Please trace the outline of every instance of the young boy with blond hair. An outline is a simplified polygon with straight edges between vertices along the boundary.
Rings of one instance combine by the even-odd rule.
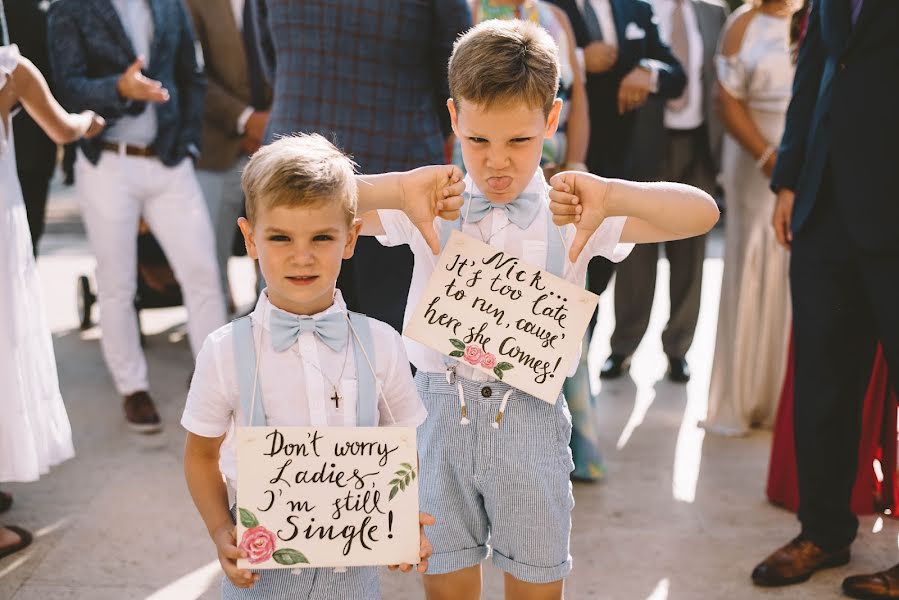
[[[467,170],[464,207],[455,223],[433,219],[431,230],[397,210],[382,210],[365,215],[364,234],[376,234],[384,245],[410,244],[416,260],[405,314],[407,323],[424,291],[436,263],[432,255],[435,237],[447,238],[453,228],[584,287],[588,260],[599,255],[620,262],[636,242],[655,242],[703,234],[717,222],[718,212],[713,200],[700,190],[679,184],[637,184],[570,172],[555,175],[551,192],[539,167],[543,141],[555,134],[562,102],[555,97],[559,78],[557,48],[545,30],[524,21],[484,21],[457,40],[449,66],[450,99],[446,102]],[[428,600],[476,600],[481,594],[481,563],[492,549],[494,564],[505,572],[505,598],[518,600],[562,598],[564,579],[572,568],[569,546],[573,500],[569,475],[573,467],[568,446],[571,430],[570,414],[562,396],[552,405],[456,361],[447,367],[442,354],[406,338],[407,353],[418,370],[414,379],[429,415],[417,432],[421,463],[420,498],[422,509],[438,518],[429,535],[434,548],[424,580]],[[504,419],[496,417],[505,406]]]
[[[234,516],[227,488],[236,489],[237,469],[233,435],[237,426],[418,426],[427,415],[416,392],[400,336],[387,324],[347,310],[336,284],[342,261],[352,256],[361,225],[356,213],[374,202],[407,209],[410,220],[429,224],[441,213],[449,217],[461,201],[461,173],[454,167],[427,167],[404,173],[359,178],[358,190],[352,162],[321,135],[284,137],[254,153],[242,176],[248,217],[239,221],[249,255],[258,262],[267,284],[252,313],[211,333],[200,351],[181,423],[188,430],[184,464],[189,491],[215,545],[224,574],[222,593],[223,599],[290,598],[370,600],[380,598],[377,568],[271,570],[256,573],[236,567],[237,558],[247,558],[247,545],[235,539]],[[420,571],[426,569],[430,547],[422,535]],[[422,525],[434,523],[430,515],[420,515]]]

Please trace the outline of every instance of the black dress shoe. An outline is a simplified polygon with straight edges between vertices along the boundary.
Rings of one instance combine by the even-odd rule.
[[[613,353],[607,359],[601,368],[600,377],[602,379],[614,379],[619,377],[624,373],[628,371],[630,366],[631,358],[632,357]]]
[[[683,358],[677,358],[668,356],[669,366],[667,375],[669,380],[679,383],[685,383],[689,381],[691,376],[690,370],[687,361]]]

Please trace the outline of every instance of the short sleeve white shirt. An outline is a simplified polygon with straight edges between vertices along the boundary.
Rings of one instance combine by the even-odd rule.
[[[551,217],[547,186],[542,171],[538,168],[523,193],[540,193],[543,197],[543,207],[529,227],[522,229],[508,221],[505,210],[496,207],[482,220],[476,223],[466,222],[463,210],[462,232],[534,265],[546,267],[548,221]],[[438,260],[417,229],[403,212],[398,210],[380,210],[378,212],[385,234],[377,239],[385,246],[409,245],[414,255],[414,268],[404,316],[404,328],[421,299]],[[605,220],[591,238],[576,262],[572,263],[568,258],[568,251],[575,235],[575,226],[553,227],[553,234],[562,236],[565,253],[564,279],[581,287],[585,287],[587,266],[593,256],[603,256],[614,262],[622,261],[633,249],[633,244],[618,243],[627,217],[610,217]],[[446,368],[442,354],[408,338],[403,338],[410,359],[417,369],[427,372],[443,372]],[[486,381],[488,377],[460,363],[456,371],[463,377],[477,381]],[[465,177],[466,190],[472,194],[480,194],[470,177]],[[435,229],[439,230],[439,222],[435,221]]]
[[[336,353],[312,332],[301,332],[293,346],[280,353],[272,348],[269,320],[274,308],[263,291],[250,317],[259,365],[258,375],[266,421],[268,426],[357,426],[357,368],[369,369],[369,364],[355,365],[352,342]],[[248,424],[241,405],[233,341],[233,324],[228,324],[208,335],[197,358],[196,366],[181,423],[189,431],[202,437],[217,437],[227,434],[220,452],[220,470],[231,483],[236,480],[236,459],[233,438],[235,427]],[[381,426],[417,426],[424,422],[427,414],[415,387],[401,338],[391,326],[368,317],[375,356],[370,357],[382,392],[378,401],[378,419]],[[333,305],[320,315],[346,311],[345,304],[338,290]],[[335,384],[341,397],[338,407],[332,398]]]

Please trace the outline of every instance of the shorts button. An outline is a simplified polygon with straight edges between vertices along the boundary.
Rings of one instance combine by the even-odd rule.
[[[485,398],[490,398],[492,395],[492,389],[489,387],[484,386],[481,391],[481,395]]]

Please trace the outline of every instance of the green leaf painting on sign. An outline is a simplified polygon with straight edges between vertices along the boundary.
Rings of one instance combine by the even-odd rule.
[[[243,508],[239,508],[239,512],[240,520],[241,524],[246,528],[251,528],[255,527],[259,525],[258,521],[254,514],[248,510]]]
[[[450,343],[456,348],[461,351],[464,351],[466,347],[465,343],[460,340],[456,339],[449,339]]]
[[[507,362],[499,362],[493,369],[494,374],[502,381],[504,372],[504,371],[509,370],[514,368],[514,365]]]
[[[274,552],[272,555],[273,560],[282,565],[293,565],[303,563],[308,564],[309,562],[303,554],[296,550],[289,548],[284,548]]]
[[[388,500],[392,500],[396,496],[398,492],[406,490],[414,479],[416,475],[415,470],[410,463],[405,462],[400,464],[401,469],[398,470],[394,473],[398,476],[391,480],[389,485],[392,486],[389,495]]]

